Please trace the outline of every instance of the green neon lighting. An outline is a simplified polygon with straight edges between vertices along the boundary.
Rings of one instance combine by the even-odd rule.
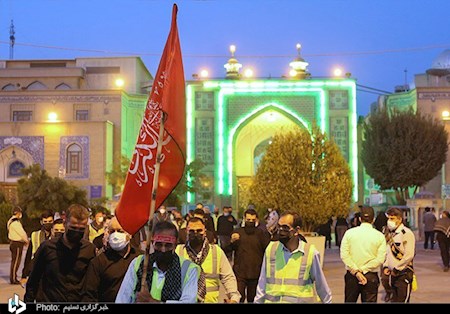
[[[223,194],[224,190],[224,170],[223,172],[224,164],[224,158],[223,154],[224,146],[224,112],[223,108],[224,106],[224,100],[222,96],[223,92],[222,90],[219,91],[218,108],[218,162],[217,166],[218,174],[218,179],[217,190],[218,194]]]
[[[350,113],[350,126],[352,131],[350,141],[350,161],[351,169],[353,176],[354,187],[353,190],[353,196],[354,202],[358,202],[358,167],[357,144],[357,123],[356,100],[356,84],[352,84],[350,92],[351,96],[350,106],[351,104]]]
[[[190,85],[187,86],[186,97],[187,101],[186,110],[186,126],[187,130],[186,139],[186,155],[187,153],[186,160],[187,165],[193,161],[194,152],[193,135],[194,132],[193,125],[193,87]],[[193,194],[188,192],[186,195],[187,201],[188,203],[192,202],[193,198]],[[190,185],[191,179],[188,174],[187,180]]]
[[[262,81],[203,81],[203,89],[213,89],[218,91],[217,96],[218,111],[217,118],[217,138],[215,172],[217,175],[215,179],[216,193],[224,195],[231,195],[233,186],[232,181],[233,149],[232,145],[235,134],[240,125],[252,116],[260,111],[265,109],[269,106],[273,106],[282,111],[286,112],[310,129],[309,124],[297,115],[285,107],[275,103],[269,103],[258,108],[239,120],[235,126],[226,134],[225,126],[227,120],[225,108],[225,99],[229,96],[243,93],[247,93],[256,96],[268,93],[310,92],[315,94],[320,104],[319,111],[320,116],[315,118],[320,122],[320,127],[323,132],[329,132],[328,122],[329,114],[325,106],[328,102],[327,88],[337,88],[349,90],[349,97],[351,98],[349,102],[349,126],[351,129],[349,136],[349,164],[352,171],[354,184],[353,195],[354,200],[357,201],[358,197],[357,180],[358,176],[357,171],[358,167],[357,150],[357,136],[356,123],[357,119],[356,108],[356,85],[354,80],[316,80],[294,81],[276,81],[272,80]],[[192,160],[194,153],[193,107],[193,91],[188,85],[188,102],[187,106],[188,132],[187,142],[188,148],[188,160]]]
[[[230,173],[225,174],[225,171],[229,172],[229,161],[232,157],[227,150],[227,156],[228,166],[226,169],[224,159],[225,153],[224,148],[225,144],[228,140],[225,136],[225,132],[224,128],[225,124],[224,115],[224,98],[230,95],[245,93],[248,93],[255,96],[258,93],[268,93],[272,92],[279,93],[298,93],[298,92],[318,94],[320,107],[318,112],[322,113],[326,111],[325,104],[325,92],[322,88],[308,86],[312,84],[287,83],[273,82],[258,81],[256,82],[241,82],[233,83],[231,82],[210,84],[210,82],[205,82],[204,87],[212,88],[215,87],[220,87],[218,105],[218,149],[217,154],[218,158],[217,171],[218,175],[216,185],[218,188],[218,194],[231,195],[232,180],[230,180]],[[322,130],[325,128],[326,116],[321,114],[320,126]]]
[[[279,109],[287,113],[295,118],[299,122],[307,129],[311,132],[311,126],[308,122],[298,115],[287,108],[283,106],[276,103],[268,103],[257,108],[239,120],[229,133],[228,142],[228,194],[232,195],[232,181],[233,176],[232,172],[233,166],[233,141],[235,133],[240,126],[247,120],[259,112],[263,111],[269,107],[274,107]]]

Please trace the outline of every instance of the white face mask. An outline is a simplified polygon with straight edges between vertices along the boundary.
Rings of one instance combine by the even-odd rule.
[[[129,241],[128,239],[127,241],[127,235],[126,233],[118,232],[117,231],[110,234],[108,242],[111,248],[116,251],[120,251],[126,247],[128,245]]]
[[[393,221],[392,220],[388,220],[387,223],[387,227],[388,225],[389,230],[393,231],[397,228],[397,224]]]
[[[227,212],[223,212],[225,213],[222,215],[227,216],[229,216],[231,214]]]
[[[166,211],[166,209],[161,209],[159,210],[161,214],[164,214]]]

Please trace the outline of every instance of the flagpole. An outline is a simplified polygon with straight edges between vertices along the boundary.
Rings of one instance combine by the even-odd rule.
[[[146,248],[144,258],[144,262],[142,275],[141,282],[141,292],[145,291],[148,263],[149,263],[150,245],[151,241],[152,233],[150,228],[153,217],[155,211],[156,203],[156,198],[159,176],[161,160],[161,155],[162,147],[164,132],[164,123],[167,116],[165,112],[161,110],[162,114],[160,122],[159,136],[158,141],[156,158],[155,169],[153,180],[153,186],[150,206],[149,211],[149,217],[147,223],[148,227],[146,231]]]

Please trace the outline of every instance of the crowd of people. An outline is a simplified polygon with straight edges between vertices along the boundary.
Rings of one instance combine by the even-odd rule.
[[[84,205],[72,204],[62,217],[49,212],[41,213],[41,229],[33,232],[28,236],[21,223],[22,210],[16,206],[7,225],[11,252],[10,283],[25,285],[25,302],[96,302],[141,303],[163,302],[170,303],[287,303],[332,302],[332,294],[321,266],[321,257],[318,249],[302,236],[302,217],[296,212],[282,212],[269,208],[263,218],[251,205],[240,217],[234,217],[232,207],[224,206],[220,215],[218,207],[212,209],[200,203],[184,216],[177,210],[168,210],[163,205],[156,211],[150,224],[132,236],[123,229],[117,218],[100,210],[92,214]],[[327,246],[332,247],[328,231],[335,228],[336,241],[345,270],[345,302],[356,302],[360,296],[362,302],[376,302],[380,283],[385,288],[385,302],[409,302],[411,293],[414,289],[414,272],[415,238],[413,233],[404,223],[402,210],[392,207],[380,219],[371,207],[362,207],[351,224],[340,222],[337,216],[318,228],[319,233],[326,234]],[[431,211],[427,208],[423,217],[423,223],[432,225],[432,235],[426,233],[425,247],[433,249],[435,236],[441,250],[444,271],[449,271],[450,215],[447,211],[437,220],[426,215]],[[18,276],[22,251],[27,246],[26,255],[20,280]],[[425,226],[425,232],[429,232],[430,226]],[[148,232],[150,243],[146,242]]]

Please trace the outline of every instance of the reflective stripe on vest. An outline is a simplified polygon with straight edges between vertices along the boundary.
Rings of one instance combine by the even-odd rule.
[[[217,249],[217,244],[210,244],[210,249],[207,256],[201,265],[202,270],[205,274],[206,294],[204,303],[218,303],[219,297],[220,280],[219,271],[219,263],[222,257],[222,251]],[[176,249],[176,253],[180,256],[189,256],[184,245],[178,245]]]
[[[266,251],[266,302],[291,303],[299,303],[314,302],[314,286],[309,274],[315,249],[314,245],[302,242],[304,253],[298,251],[292,254],[286,264],[284,257],[283,246],[278,242],[271,242]]]
[[[185,285],[188,279],[187,273],[190,268],[195,267],[195,264],[190,262],[190,261],[180,256],[179,255],[179,259],[181,268],[181,278],[183,278],[183,286]],[[133,280],[133,292],[137,283],[138,278],[137,277],[137,273],[141,264],[143,261],[144,255],[140,255],[136,257],[136,260],[134,265]],[[156,291],[153,286],[153,279],[152,282],[152,288],[151,293],[152,297],[160,301],[161,297],[162,290],[164,286],[165,285],[161,285],[159,291]],[[136,295],[137,294],[133,293],[131,303],[135,303]],[[158,273],[154,271],[153,278],[155,278],[154,275]],[[157,299],[154,295],[159,296],[159,299]]]
[[[42,231],[41,230],[37,230],[39,231],[32,232],[31,236],[32,248],[32,258],[34,258],[34,255],[37,250],[39,247],[41,243],[41,235]],[[45,239],[45,236],[44,237]]]

